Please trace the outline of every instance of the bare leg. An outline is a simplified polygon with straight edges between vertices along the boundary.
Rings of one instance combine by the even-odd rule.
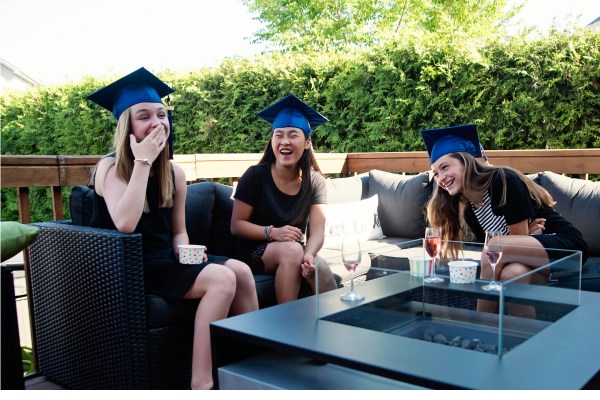
[[[210,389],[213,385],[209,327],[210,323],[227,317],[232,302],[236,291],[236,276],[228,267],[216,264],[209,264],[200,272],[191,288],[183,298],[192,299],[202,298],[197,310],[194,325],[194,334],[191,389]]]
[[[502,237],[504,246],[504,250],[502,258],[502,262],[497,265],[495,269],[495,279],[499,281],[506,281],[527,273],[538,267],[548,264],[549,260],[545,249],[538,240],[533,237],[526,235],[510,235]],[[544,273],[536,273],[528,276],[518,281],[522,283],[541,285],[547,283],[547,277],[550,271],[548,268]],[[497,301],[483,300],[478,300],[477,311],[493,313],[497,305]],[[481,279],[491,280],[492,276],[492,268],[484,254],[482,254],[481,263],[482,268],[481,273]],[[545,274],[545,282],[542,280]],[[514,246],[523,246],[521,247],[512,247]],[[526,314],[531,315],[528,311]]]
[[[275,291],[278,304],[289,302],[297,299],[302,277],[302,271],[301,267],[304,251],[302,247],[298,242],[275,242],[269,243],[262,257],[265,267],[265,274],[275,274]]]
[[[244,263],[234,259],[230,259],[220,264],[221,264],[233,271],[236,279],[236,291],[229,312],[230,316],[240,315],[246,313],[258,310],[259,308],[255,283],[251,269]]]
[[[324,293],[333,290],[337,289],[337,284],[335,280],[334,276],[329,266],[325,260],[321,256],[316,256],[317,265],[319,278],[319,293]],[[317,294],[316,285],[316,272],[315,274],[306,279],[310,285],[313,293]]]

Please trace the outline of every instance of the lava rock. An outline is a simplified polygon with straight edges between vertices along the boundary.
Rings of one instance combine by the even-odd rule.
[[[462,344],[462,340],[461,336],[458,336],[453,339],[452,340],[453,345],[456,347],[460,347]]]
[[[483,345],[480,341],[475,347],[475,349],[476,351],[485,352],[484,348],[483,350]],[[475,338],[474,342],[476,340]]]
[[[430,330],[426,330],[424,334],[424,340],[431,342],[432,342],[435,335],[436,335],[434,331]]]
[[[508,349],[504,348],[502,350],[502,355],[504,355],[508,353]]]
[[[484,350],[488,352],[493,351],[491,352],[497,353],[497,345],[493,345],[483,344],[482,346]]]
[[[484,343],[479,339],[473,339],[472,342],[473,347],[477,347],[477,345],[482,344]]]
[[[462,341],[462,348],[466,349],[470,349],[472,348],[471,345],[471,341],[467,339],[466,339]]]
[[[443,335],[442,334],[438,334],[434,336],[433,341],[440,344],[447,344],[448,342],[447,338]]]

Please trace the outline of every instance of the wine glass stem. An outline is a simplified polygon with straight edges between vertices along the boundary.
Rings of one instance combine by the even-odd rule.
[[[351,275],[351,293],[355,292],[354,291],[354,285],[353,280],[354,272],[352,272]]]
[[[437,258],[437,256],[436,256],[433,261],[433,268],[432,277],[436,277]]]
[[[490,263],[490,264],[492,268],[492,279],[490,283],[490,286],[494,286],[495,284],[495,270],[496,264],[494,264]]]

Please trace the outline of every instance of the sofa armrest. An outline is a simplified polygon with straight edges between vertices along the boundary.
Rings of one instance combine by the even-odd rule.
[[[39,363],[39,370],[48,377],[64,384],[73,389],[141,389],[150,387],[142,254],[140,234],[123,234],[117,231],[70,225],[65,222],[31,224],[41,229],[38,238],[30,247],[31,280]]]

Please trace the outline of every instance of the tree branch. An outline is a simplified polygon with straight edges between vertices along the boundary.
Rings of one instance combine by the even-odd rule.
[[[408,3],[409,0],[405,0],[404,7],[402,13],[402,14],[399,20],[396,28],[394,32],[397,32],[400,26],[402,21],[405,14],[405,13]]]

